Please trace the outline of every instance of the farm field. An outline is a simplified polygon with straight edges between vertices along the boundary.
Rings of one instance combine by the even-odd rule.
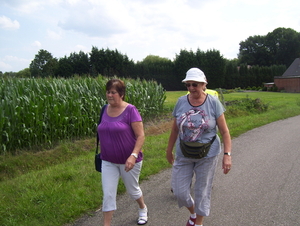
[[[32,153],[24,153],[18,156],[1,157],[0,162],[0,194],[1,200],[0,217],[0,225],[12,226],[17,225],[40,225],[59,226],[72,221],[85,214],[96,209],[101,205],[102,195],[100,179],[101,175],[95,171],[93,162],[95,141],[93,137],[87,139],[61,143],[53,149],[44,152]],[[268,110],[260,112],[254,112],[248,109],[249,105],[238,107],[234,106],[227,106],[226,116],[228,125],[233,138],[247,131],[274,121],[280,120],[300,114],[300,94],[261,92],[236,92],[223,95],[225,102],[244,100],[260,100],[260,106],[266,106]],[[163,169],[170,167],[165,158],[165,154],[171,123],[171,112],[179,96],[185,95],[187,91],[166,92],[165,113],[160,117],[146,121],[146,139],[144,147],[145,160],[140,180],[146,180],[149,176],[157,173]],[[121,183],[117,192],[121,193],[125,191],[124,185]],[[15,175],[10,175],[8,171],[15,171]]]

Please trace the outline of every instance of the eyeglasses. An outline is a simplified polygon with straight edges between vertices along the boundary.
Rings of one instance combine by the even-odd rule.
[[[190,87],[192,84],[193,87],[197,87],[198,85],[198,83],[186,83],[185,85],[186,87]]]

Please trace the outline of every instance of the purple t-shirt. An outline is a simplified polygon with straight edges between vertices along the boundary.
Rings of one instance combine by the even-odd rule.
[[[101,159],[107,161],[118,164],[125,164],[126,160],[131,154],[134,148],[136,142],[136,138],[131,126],[132,122],[142,121],[141,115],[139,113],[137,109],[134,105],[129,104],[125,109],[120,115],[116,117],[112,117],[108,116],[106,111],[107,107],[103,114],[101,122],[98,127],[98,131],[101,151]],[[137,162],[141,161],[143,157],[141,150],[136,161]]]

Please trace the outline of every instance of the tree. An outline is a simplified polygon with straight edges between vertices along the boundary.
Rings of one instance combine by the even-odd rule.
[[[58,62],[57,70],[56,70],[55,74],[57,77],[61,77],[66,78],[72,77],[73,73],[73,70],[72,63],[68,57],[67,59],[66,55],[64,58],[60,58]]]
[[[238,64],[238,60],[236,59],[232,59],[234,60],[225,60],[225,71],[224,73],[225,77],[224,86],[223,84],[222,88],[230,89],[232,88],[239,87],[240,86],[238,82],[239,80]]]
[[[39,50],[38,54],[36,54],[34,59],[31,63],[29,67],[30,68],[31,76],[36,77],[45,77],[49,76],[54,75],[54,72],[57,65],[57,60],[54,58],[53,57],[51,53],[45,50],[41,49],[42,50]]]
[[[288,67],[294,60],[300,56],[300,33],[290,28],[277,28],[272,32],[267,34],[266,38],[266,42],[269,48],[270,54],[272,55],[273,59],[272,65],[273,64],[279,65],[281,64],[285,65]]]
[[[186,73],[189,69],[193,67],[197,67],[198,61],[197,63],[197,58],[196,58],[194,53],[191,49],[190,51],[184,50],[180,50],[180,52],[178,56],[177,53],[174,62],[174,79],[173,81],[175,90],[182,90],[184,87],[181,81],[185,78]]]
[[[265,43],[265,38],[266,37],[257,35],[255,36],[250,36],[246,41],[240,42],[239,56],[240,64],[257,65],[270,65],[272,61],[271,54],[270,56],[269,48]]]
[[[158,84],[159,83],[167,90],[172,90],[173,88],[173,84],[174,78],[172,77],[173,75],[174,64],[173,63],[170,59],[157,56],[153,55],[148,55],[147,57],[142,60],[144,61],[138,62],[136,63],[136,67],[135,67],[137,72],[140,77],[149,80],[156,80]]]
[[[203,70],[206,76],[208,81],[208,86],[206,87],[213,88],[218,88],[223,87],[225,79],[225,60],[218,50],[208,50],[205,54],[205,56],[203,64]]]
[[[263,66],[280,65],[282,64],[288,67],[292,63],[294,59],[300,56],[300,34],[294,30],[290,28],[278,28],[264,36],[255,35],[257,36],[251,36],[244,41],[240,42],[239,54],[239,58],[240,64],[256,65]]]
[[[88,54],[87,54],[82,51],[78,52],[80,53],[71,53],[69,57],[69,61],[71,65],[72,69],[72,74],[76,74],[81,75],[90,73],[89,72],[89,58]]]
[[[30,69],[28,68],[24,68],[26,69],[21,70],[18,72],[17,73],[17,77],[23,78],[27,78],[31,77]]]

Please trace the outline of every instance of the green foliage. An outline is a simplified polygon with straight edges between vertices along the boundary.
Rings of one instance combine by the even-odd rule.
[[[91,69],[88,73],[95,77],[96,75],[100,74],[104,76],[109,76],[128,77],[132,74],[132,70],[134,66],[134,62],[131,60],[129,60],[127,56],[120,53],[116,50],[114,51],[107,48],[106,50],[102,49],[99,50],[97,47],[93,46],[90,55],[90,63]]]
[[[134,77],[141,77],[147,80],[154,80],[159,81],[159,82],[164,88],[168,90],[172,90],[173,88],[173,84],[172,80],[174,72],[174,65],[172,61],[166,58],[162,58],[158,56],[150,55],[148,55],[143,61],[139,62],[137,62],[134,68],[133,78]]]
[[[31,63],[29,67],[30,68],[30,72],[32,77],[47,77],[52,76],[54,75],[57,64],[57,59],[53,58],[52,54],[46,50],[41,49],[35,56],[34,60]]]
[[[17,77],[20,78],[30,78],[31,77],[31,73],[29,68],[26,68],[18,72],[17,73]]]
[[[0,96],[2,101],[0,103],[0,129],[3,133],[0,137],[0,153],[13,152],[18,149],[43,147],[50,148],[57,142],[66,139],[75,139],[94,135],[96,124],[98,120],[100,109],[106,102],[105,87],[108,78],[99,77],[95,79],[91,78],[82,78],[78,77],[73,79],[34,79],[0,78]],[[154,116],[160,113],[163,109],[163,105],[165,98],[165,92],[162,86],[153,81],[123,79],[127,85],[127,100],[138,108],[143,118]]]
[[[268,110],[269,105],[268,103],[264,103],[260,98],[252,99],[247,97],[242,99],[225,102],[227,111],[225,113],[227,118],[231,118],[239,116],[253,114],[257,114],[262,113]]]
[[[190,51],[185,50],[181,50],[179,55],[176,55],[174,62],[174,71],[175,75],[173,77],[173,83],[176,83],[176,90],[182,90],[182,84],[181,82],[185,77],[187,70],[193,67],[197,67],[201,69],[205,74],[209,84],[209,88],[213,89],[214,88],[223,86],[225,79],[225,73],[224,75],[225,69],[226,61],[221,55],[219,51],[215,50],[209,50],[205,52],[198,50],[194,53],[191,49]]]
[[[134,80],[129,79],[131,80],[127,80],[126,87],[126,101],[133,104],[138,108],[140,113],[144,118],[148,117],[152,117],[156,115],[158,115],[158,113],[163,112],[164,108],[163,108],[166,97],[166,96],[163,89],[161,85],[159,85],[154,81],[138,80],[140,79]]]
[[[244,41],[240,42],[239,55],[239,59],[241,64],[256,65],[263,66],[280,65],[284,65],[287,67],[292,63],[295,58],[299,57],[300,51],[300,33],[290,28],[276,28],[276,29],[264,36],[254,35],[256,36],[251,36]]]

